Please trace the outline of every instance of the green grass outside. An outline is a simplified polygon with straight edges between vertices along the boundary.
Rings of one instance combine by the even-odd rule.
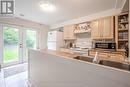
[[[4,53],[4,62],[17,61],[18,59],[18,51],[16,50],[5,50]]]

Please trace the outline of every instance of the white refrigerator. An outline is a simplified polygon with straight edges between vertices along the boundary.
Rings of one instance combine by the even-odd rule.
[[[47,45],[48,49],[53,50],[59,50],[61,46],[62,48],[63,44],[63,32],[59,31],[55,31],[57,30],[48,32],[48,36]]]

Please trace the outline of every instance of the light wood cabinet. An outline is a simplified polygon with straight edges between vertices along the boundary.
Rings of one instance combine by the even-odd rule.
[[[99,31],[101,31],[99,27],[99,20],[96,20],[94,21],[91,22],[91,27],[92,31],[91,29],[91,35],[92,39],[99,39],[101,34],[100,35],[101,32]]]
[[[60,51],[66,53],[74,54],[73,50],[64,48],[61,48]]]
[[[111,17],[107,17],[103,18],[93,21],[92,21],[91,26],[92,32],[91,30],[91,35],[92,39],[113,39],[114,37],[114,19],[112,15]]]
[[[127,11],[126,13],[122,13],[116,16],[115,19],[115,28],[116,26],[115,31],[115,37],[116,43],[117,45],[116,46],[118,47],[116,47],[118,51],[125,51],[125,48],[128,48],[127,44],[129,43],[129,15]],[[130,54],[125,55],[127,56]]]
[[[106,39],[104,38],[109,39],[113,39],[114,35],[114,18],[112,17],[105,17],[107,18],[103,18],[102,21],[102,31],[103,35],[102,33],[102,38],[103,38]]]
[[[105,59],[119,61],[123,61],[124,59],[124,57],[121,51],[120,53],[119,51],[117,52],[105,51],[107,52],[103,51],[98,53],[98,57],[101,59]],[[95,57],[96,51],[97,50],[93,50],[89,51],[89,56]]]
[[[74,31],[75,27],[75,25],[67,25],[65,26],[64,27],[64,39],[75,39]]]

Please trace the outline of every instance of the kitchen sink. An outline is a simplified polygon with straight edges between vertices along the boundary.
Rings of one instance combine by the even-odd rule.
[[[130,71],[130,64],[125,64],[118,62],[105,60],[100,60],[99,64],[112,67],[116,68]]]
[[[100,60],[99,64],[102,65],[103,65],[116,68],[125,70],[130,71],[130,64],[126,64],[114,61],[104,60]],[[93,58],[89,57],[80,56],[77,56],[73,58],[76,59],[84,61],[93,63]]]
[[[78,56],[73,58],[76,59],[88,62],[93,62],[93,58],[81,56]]]

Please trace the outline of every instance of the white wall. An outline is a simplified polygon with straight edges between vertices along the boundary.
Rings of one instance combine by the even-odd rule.
[[[44,49],[47,48],[47,37],[48,33],[47,35],[49,29],[48,28],[47,26],[44,30],[44,28],[40,30],[40,38],[39,45],[40,49]]]
[[[14,17],[10,18],[0,18],[0,24],[7,24],[17,26],[28,28],[32,28],[40,30],[39,31],[39,40],[40,38],[39,43],[39,48],[41,49],[45,49],[47,46],[47,33],[49,29],[49,26],[42,24],[27,20],[19,18],[15,17],[17,18],[12,18]]]
[[[29,81],[32,83],[33,87],[130,87],[130,72],[104,66],[88,63],[74,59],[71,59],[58,56],[37,51],[31,50],[29,52]]]
[[[81,23],[84,22],[90,21],[104,17],[109,16],[114,16],[118,14],[120,14],[121,10],[122,9],[110,9],[112,10],[108,10],[106,11],[93,14],[83,17],[82,17],[75,19],[67,21],[60,23],[52,25],[50,28],[53,29],[60,27],[63,27],[64,25],[75,24]]]

